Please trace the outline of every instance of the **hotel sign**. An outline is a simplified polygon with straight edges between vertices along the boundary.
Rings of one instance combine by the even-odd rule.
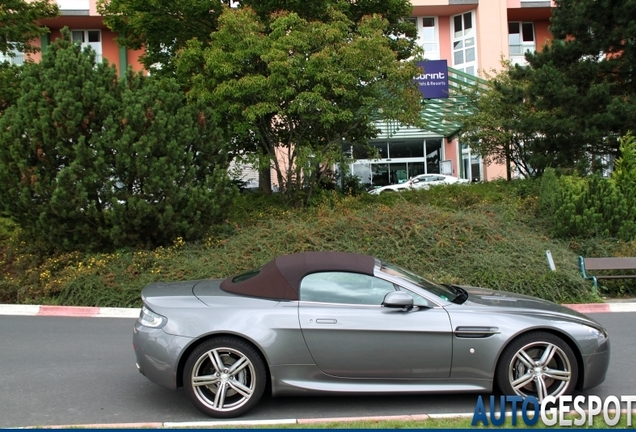
[[[428,99],[433,98],[449,98],[448,90],[449,86],[448,81],[448,69],[446,60],[430,60],[426,61],[421,61],[416,64],[423,69],[422,73],[418,76],[415,79],[424,98]]]

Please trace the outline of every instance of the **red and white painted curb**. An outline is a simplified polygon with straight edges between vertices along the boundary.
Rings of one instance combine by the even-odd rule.
[[[0,315],[43,316],[80,317],[113,318],[138,318],[140,311],[138,308],[122,308],[63,306],[33,305],[22,305],[0,304]],[[632,302],[615,302],[584,304],[566,304],[565,306],[582,313],[588,314],[599,313],[622,312],[636,312],[636,301]]]
[[[63,306],[33,305],[20,305],[0,304],[0,315],[42,316],[80,317],[113,318],[137,318],[140,313],[140,308],[123,308]]]
[[[426,414],[404,415],[389,416],[355,417],[319,418],[303,419],[283,419],[261,420],[223,420],[180,422],[157,422],[135,423],[105,424],[67,425],[45,426],[15,428],[18,429],[32,429],[36,428],[51,429],[68,429],[72,428],[85,429],[102,429],[107,428],[112,429],[116,428],[135,429],[165,428],[169,429],[186,428],[207,428],[230,427],[265,426],[298,425],[302,424],[306,425],[324,423],[342,423],[360,421],[423,421],[435,418],[455,418],[472,417],[474,413],[460,413],[456,414]]]
[[[580,304],[567,304],[563,305],[572,309],[585,314],[601,313],[618,312],[636,312],[636,302],[608,302],[604,303]]]

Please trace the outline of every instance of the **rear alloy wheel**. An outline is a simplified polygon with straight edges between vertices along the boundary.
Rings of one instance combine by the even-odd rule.
[[[185,365],[183,379],[184,386],[189,398],[198,409],[209,416],[225,418],[239,416],[251,409],[261,398],[266,385],[266,370],[265,365],[259,353],[249,344],[241,339],[229,337],[221,337],[204,342],[195,349],[188,358]]]
[[[515,394],[523,397],[534,396],[541,402],[548,396],[558,397],[565,394],[570,394],[575,388],[578,375],[578,364],[574,353],[568,344],[556,335],[545,332],[534,332],[522,336],[514,341],[503,351],[497,368],[496,381],[501,391],[505,394]]]

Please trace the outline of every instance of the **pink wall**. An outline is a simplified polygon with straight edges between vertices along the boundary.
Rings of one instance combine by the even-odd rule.
[[[506,4],[500,0],[481,0],[476,11],[477,39],[478,47],[478,59],[479,75],[483,77],[485,73],[490,74],[492,70],[498,70],[502,69],[501,60],[502,55],[508,57],[508,18]]]
[[[449,16],[439,16],[438,19],[439,30],[440,52],[440,59],[448,59],[449,66],[452,64],[451,37],[450,20]]]
[[[452,175],[460,178],[460,167],[461,159],[458,153],[458,141],[456,138],[451,140],[445,139],[444,142],[445,142],[444,153],[445,160],[452,160],[453,171]]]

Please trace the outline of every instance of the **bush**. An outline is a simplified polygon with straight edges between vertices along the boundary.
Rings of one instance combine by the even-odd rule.
[[[268,208],[262,201],[253,217],[241,216],[242,224],[233,222],[223,225],[227,230],[198,243],[176,242],[170,246],[149,251],[123,251],[107,254],[62,254],[51,257],[24,272],[19,283],[18,297],[20,302],[113,306],[139,306],[139,291],[147,283],[160,280],[179,280],[224,277],[257,267],[278,255],[309,250],[334,250],[366,253],[411,269],[438,282],[474,285],[538,296],[560,302],[594,301],[590,283],[582,278],[578,270],[576,254],[568,250],[565,243],[549,240],[542,231],[533,230],[519,220],[507,204],[478,203],[462,211],[411,202],[405,198],[415,199],[415,195],[425,195],[427,191],[407,195],[397,194],[394,203],[366,202],[369,197],[332,197],[309,210]],[[550,272],[545,255],[547,249],[551,250],[558,272]]]
[[[201,238],[209,226],[223,219],[233,194],[227,173],[228,161],[222,134],[215,125],[213,112],[207,107],[189,104],[176,82],[169,80],[159,81],[130,73],[125,80],[118,80],[115,69],[105,63],[95,64],[94,53],[70,42],[68,33],[52,44],[40,63],[25,64],[22,74],[22,95],[0,118],[0,203],[6,214],[20,225],[26,237],[43,240],[51,249],[64,251],[75,250],[111,250],[118,247],[153,247],[170,244],[178,236],[190,241]]]
[[[621,149],[622,157],[616,160],[616,168],[610,179],[595,175],[585,178],[563,176],[557,179],[553,171],[547,170],[543,177],[539,202],[540,214],[551,221],[553,234],[562,238],[573,237],[578,238],[609,237],[629,241],[636,237],[636,203],[633,198],[636,191],[636,140],[629,134],[621,139]]]

